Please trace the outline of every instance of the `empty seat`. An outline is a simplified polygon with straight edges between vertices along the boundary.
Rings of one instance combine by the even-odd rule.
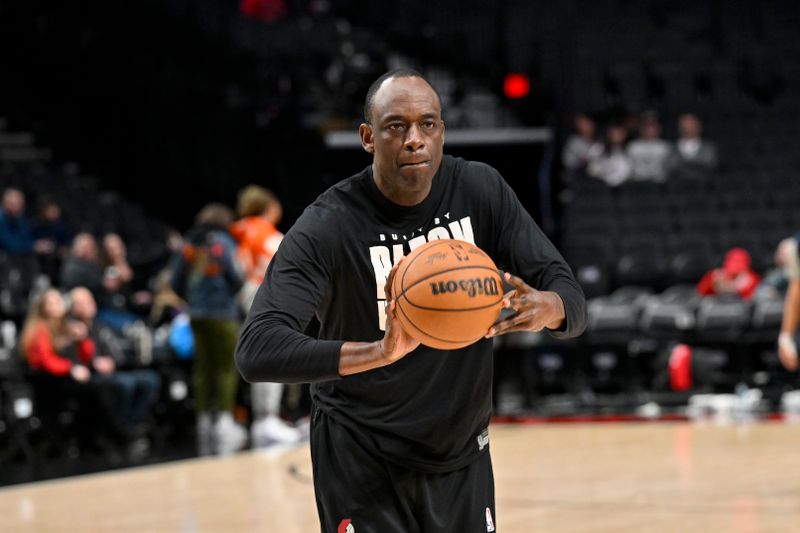
[[[737,341],[750,323],[751,315],[751,305],[746,301],[733,297],[707,297],[702,299],[698,308],[696,333],[699,340],[707,342],[730,342]]]
[[[659,253],[650,253],[642,251],[636,251],[622,255],[617,262],[615,268],[615,282],[618,286],[633,285],[649,287],[662,287],[667,284],[666,267],[666,262],[664,256]]]
[[[670,283],[674,284],[697,283],[707,271],[715,266],[712,260],[712,256],[708,250],[709,249],[695,248],[679,252],[670,259],[669,266],[669,277]]]
[[[752,320],[752,328],[760,330],[766,330],[774,332],[776,335],[781,325],[783,315],[784,303],[782,299],[757,300],[754,305]]]

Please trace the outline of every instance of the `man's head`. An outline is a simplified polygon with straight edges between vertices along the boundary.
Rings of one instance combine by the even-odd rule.
[[[216,229],[226,231],[234,219],[234,213],[230,208],[223,204],[214,202],[206,205],[199,211],[195,218],[195,224],[199,226],[207,226]]]
[[[702,125],[699,119],[696,115],[690,113],[686,113],[680,116],[678,125],[679,129],[680,137],[686,139],[695,139],[700,137],[702,129]]]
[[[111,262],[122,261],[126,259],[127,252],[125,243],[119,235],[115,233],[109,233],[104,236],[102,243],[104,252],[106,256]]]
[[[25,205],[25,196],[19,189],[9,188],[4,191],[2,199],[2,209],[5,214],[12,217],[18,217],[24,213]]]
[[[38,216],[42,221],[51,222],[57,222],[61,217],[61,209],[58,203],[52,198],[48,196],[43,196],[38,199],[37,206],[37,212]]]
[[[582,137],[589,139],[594,137],[596,129],[595,122],[588,116],[584,114],[578,114],[574,119],[574,127],[576,132]]]
[[[750,269],[751,260],[750,255],[744,248],[732,248],[726,253],[723,264],[723,271],[727,276],[732,277],[745,273]]]
[[[607,140],[610,146],[615,147],[622,147],[626,142],[628,133],[625,127],[617,124],[613,124],[608,126],[606,133]]]
[[[89,322],[93,320],[97,312],[96,304],[92,294],[86,287],[76,287],[70,291],[70,299],[71,303],[70,312],[73,317],[83,322]]]
[[[422,195],[421,201],[430,189],[431,182],[441,163],[444,140],[444,122],[442,118],[441,101],[437,92],[420,74],[410,70],[400,70],[387,73],[374,82],[368,91],[364,108],[365,122],[358,128],[363,148],[374,156],[373,167],[376,179],[384,192],[391,191],[394,198],[411,198]]]
[[[661,134],[661,126],[657,115],[651,112],[643,113],[640,124],[640,135],[643,140],[654,140],[659,138]]]
[[[93,235],[92,234],[85,232],[77,234],[73,241],[71,249],[71,256],[88,261],[96,261],[98,258],[98,250],[97,243]]]

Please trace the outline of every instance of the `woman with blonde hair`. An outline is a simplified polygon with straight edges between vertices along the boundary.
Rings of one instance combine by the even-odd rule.
[[[45,402],[49,399],[62,404],[64,399],[75,398],[79,406],[79,422],[83,423],[83,437],[97,438],[95,425],[100,426],[103,432],[116,441],[123,442],[129,437],[117,417],[114,408],[116,401],[116,392],[111,382],[92,379],[92,360],[95,349],[93,341],[87,335],[86,325],[66,319],[66,303],[57,289],[47,289],[33,301],[24,325],[21,340],[21,350],[31,368],[35,371],[32,379],[37,384]]]
[[[86,336],[81,325],[66,320],[66,306],[60,293],[55,289],[47,289],[32,304],[22,332],[22,351],[32,369],[57,377],[68,377],[76,382],[83,383],[90,381],[91,373],[88,366],[87,345],[83,340],[77,343],[77,359],[66,357],[60,354],[72,349],[75,341]]]

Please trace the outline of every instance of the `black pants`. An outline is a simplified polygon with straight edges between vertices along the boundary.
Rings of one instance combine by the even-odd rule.
[[[118,393],[114,384],[110,380],[98,379],[95,375],[88,382],[77,382],[69,376],[55,376],[43,373],[36,373],[30,378],[35,387],[37,404],[47,413],[42,413],[46,417],[56,415],[60,408],[71,399],[77,400],[78,414],[77,424],[82,440],[90,440],[97,436],[98,432],[118,442],[125,442],[128,437],[125,426],[117,413]]]
[[[316,409],[311,431],[311,450],[316,500],[323,533],[431,533],[435,532],[474,533],[495,531],[494,482],[490,456],[487,452],[479,460],[460,470],[439,474],[434,474],[405,469],[376,456],[358,440],[351,430]]]

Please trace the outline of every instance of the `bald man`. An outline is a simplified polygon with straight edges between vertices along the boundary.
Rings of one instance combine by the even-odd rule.
[[[492,337],[513,331],[548,331],[558,339],[578,335],[585,326],[585,301],[581,289],[561,256],[534,222],[497,171],[486,165],[444,155],[445,127],[438,93],[418,72],[403,70],[388,72],[373,83],[366,95],[364,123],[358,128],[363,149],[373,157],[371,166],[326,191],[307,209],[285,237],[256,296],[239,339],[235,361],[248,381],[311,382],[313,404],[311,443],[314,485],[322,531],[376,531],[383,532],[440,531],[495,531],[494,485],[489,450],[489,422],[492,406]],[[486,331],[486,338],[459,350],[442,351],[423,346],[400,327],[387,282],[393,268],[403,256],[427,241],[442,238],[462,239],[481,247],[509,274],[506,279],[514,288],[504,300],[515,313]],[[321,324],[319,339],[308,337],[303,332],[315,314]]]
[[[84,287],[76,287],[70,291],[70,318],[83,324],[94,345],[94,355],[92,359],[92,368],[95,379],[106,379],[114,383],[120,396],[118,417],[127,427],[135,432],[140,431],[150,415],[159,393],[161,381],[159,376],[155,371],[148,369],[118,370],[107,342],[103,341],[94,321],[98,309],[91,291]]]

